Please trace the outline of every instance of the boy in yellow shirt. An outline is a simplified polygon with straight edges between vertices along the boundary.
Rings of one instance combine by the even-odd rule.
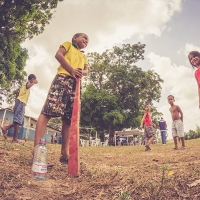
[[[20,89],[18,96],[15,101],[15,105],[13,109],[14,111],[13,123],[7,126],[0,127],[4,136],[4,138],[7,138],[7,133],[10,128],[14,127],[13,143],[18,144],[20,143],[20,140],[18,140],[18,134],[19,126],[23,124],[24,120],[25,107],[27,104],[30,93],[30,89],[33,85],[38,83],[37,79],[36,81],[36,77],[34,74],[30,74],[28,77],[28,82],[24,83]]]
[[[62,131],[61,129],[62,137],[62,141],[60,162],[64,163],[68,163],[69,153],[69,139],[70,131],[69,133],[70,128],[72,113],[74,99],[76,86],[76,77],[82,78],[80,77],[88,75],[88,65],[86,57],[80,50],[87,46],[89,40],[87,35],[83,33],[78,33],[73,36],[72,42],[66,42],[61,45],[60,46],[55,56],[55,57],[61,65],[58,68],[57,73],[51,85],[45,102],[42,110],[37,122],[35,135],[34,146],[38,145],[39,139],[43,137],[45,132],[46,128],[48,122],[51,117],[62,117]]]

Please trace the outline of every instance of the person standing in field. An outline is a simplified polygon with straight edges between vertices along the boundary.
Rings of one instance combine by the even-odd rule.
[[[87,46],[89,40],[87,35],[83,33],[76,33],[72,38],[72,42],[67,41],[60,45],[55,57],[60,64],[58,68],[57,73],[51,85],[48,93],[47,98],[37,122],[35,135],[34,146],[38,145],[39,139],[43,137],[45,132],[46,128],[48,122],[51,117],[62,117],[62,128],[61,132],[62,136],[61,155],[60,160],[61,163],[68,163],[69,155],[69,141],[71,120],[74,100],[76,85],[76,78],[80,78],[88,74],[88,65],[86,57],[81,50]]]
[[[53,135],[51,135],[51,144],[53,144]]]
[[[166,144],[166,130],[167,126],[166,122],[163,118],[162,116],[160,120],[158,123],[161,135],[162,143],[163,145]]]
[[[120,137],[117,133],[116,136],[116,146],[120,146]]]
[[[174,104],[175,100],[173,95],[169,95],[167,99],[168,99],[168,102],[171,106],[169,110],[171,114],[172,118],[172,134],[174,142],[175,148],[174,146],[174,150],[178,150],[178,144],[177,137],[179,137],[181,141],[182,145],[181,150],[186,149],[184,136],[183,119],[183,113],[180,107],[179,106]]]
[[[55,135],[54,138],[54,144],[57,144],[57,135]]]
[[[2,126],[1,128],[3,135],[6,140],[7,136],[7,133],[10,128],[14,127],[14,133],[12,142],[15,144],[20,144],[21,142],[22,141],[18,139],[19,126],[23,125],[24,121],[25,107],[27,104],[29,98],[30,92],[30,88],[34,85],[38,83],[38,82],[35,75],[34,74],[30,74],[28,77],[28,81],[27,82],[23,84],[15,101],[15,104],[13,110],[14,112],[13,123],[7,126]]]
[[[145,146],[146,147],[145,151],[147,151],[151,150],[150,145],[154,141],[155,137],[155,130],[153,126],[154,125],[151,119],[150,109],[150,105],[148,104],[146,104],[145,107],[145,112],[142,119],[140,127],[140,129],[142,129],[144,125],[144,133],[146,141]]]

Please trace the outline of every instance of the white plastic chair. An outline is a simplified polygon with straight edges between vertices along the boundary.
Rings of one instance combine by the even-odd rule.
[[[102,146],[108,146],[108,140],[104,140],[106,141],[102,143]]]
[[[80,139],[81,146],[85,146],[85,140],[84,139]]]
[[[85,146],[89,146],[89,140],[85,140]]]

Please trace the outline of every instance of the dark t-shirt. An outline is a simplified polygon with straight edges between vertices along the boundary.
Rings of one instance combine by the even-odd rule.
[[[166,121],[162,120],[159,121],[159,126],[160,130],[166,130]]]

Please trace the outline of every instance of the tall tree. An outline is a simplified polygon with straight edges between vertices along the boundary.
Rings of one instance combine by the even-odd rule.
[[[0,0],[0,91],[8,98],[8,102],[12,100],[16,92],[15,90],[19,88],[24,80],[25,76],[27,75],[24,69],[28,57],[28,53],[26,49],[23,48],[19,45],[26,39],[30,39],[34,36],[42,33],[46,24],[48,24],[53,15],[54,10],[57,6],[58,2],[64,0]]]
[[[108,50],[102,54],[94,53],[89,54],[90,70],[89,79],[93,85],[89,85],[83,95],[82,100],[82,113],[81,122],[87,125],[91,125],[99,129],[109,129],[110,141],[112,142],[115,130],[120,130],[124,128],[134,127],[138,127],[142,116],[141,111],[146,102],[152,104],[153,101],[159,101],[161,91],[161,87],[160,83],[163,81],[158,74],[150,70],[148,71],[144,71],[140,68],[134,65],[139,59],[144,59],[143,54],[145,45],[139,43],[134,45],[126,44],[121,47],[115,47],[111,50]]]
[[[35,35],[41,34],[44,30],[45,25],[49,23],[50,19],[52,18],[54,9],[56,8],[59,1],[64,1],[62,0],[1,0],[0,3],[0,35],[5,36],[7,36],[7,38],[13,38],[19,42],[23,42],[27,38],[31,39]]]
[[[8,97],[7,99],[10,104],[10,102],[14,98],[15,98],[17,90],[23,82],[25,75],[26,77],[26,72],[24,71],[24,67],[26,63],[26,59],[28,58],[28,54],[26,49],[22,48],[19,43],[15,41],[12,37],[7,39],[3,38],[0,34],[0,82],[1,94],[3,94]]]

